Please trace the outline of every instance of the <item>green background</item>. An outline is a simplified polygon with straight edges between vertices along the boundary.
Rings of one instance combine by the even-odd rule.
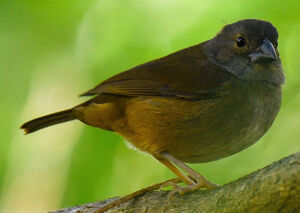
[[[215,162],[191,165],[214,183],[225,184],[299,150],[300,146],[300,61],[299,49],[300,27],[300,0],[281,1],[277,0],[226,1],[174,0],[71,0],[46,0],[40,1],[26,0],[1,0],[0,9],[0,141],[0,212],[40,212],[94,201],[128,193],[174,176],[171,172],[151,157],[127,148],[121,137],[113,133],[86,126],[78,121],[59,125],[25,137],[18,127],[24,122],[35,117],[70,107],[83,101],[77,95],[91,88],[96,84],[117,73],[137,65],[211,38],[227,23],[231,23],[244,18],[256,18],[271,21],[279,31],[279,49],[286,76],[286,83],[283,88],[283,101],[282,108],[273,126],[260,141],[251,147],[235,155]]]

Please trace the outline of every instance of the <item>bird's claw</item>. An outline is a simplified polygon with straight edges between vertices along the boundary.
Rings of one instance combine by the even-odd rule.
[[[213,183],[209,181],[205,178],[203,176],[199,175],[199,177],[194,177],[190,175],[188,176],[196,183],[193,185],[198,185],[195,190],[198,189],[202,188],[211,189],[218,187],[219,185]]]
[[[169,192],[168,197],[168,201],[174,194],[178,193],[182,195],[188,192],[194,191],[200,189],[206,188],[207,189],[212,189],[217,187],[219,186],[210,182],[205,179],[201,178],[197,178],[191,177],[195,182],[195,184],[189,185],[184,187],[172,181],[169,181],[164,183],[160,186],[159,190],[161,190],[166,187],[170,186],[173,188],[172,191]]]

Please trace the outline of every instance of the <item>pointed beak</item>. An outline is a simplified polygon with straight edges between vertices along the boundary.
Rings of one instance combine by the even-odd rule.
[[[269,40],[265,38],[260,46],[254,52],[249,55],[250,58],[252,63],[269,62],[275,60],[277,60],[277,56],[276,51],[273,45]]]

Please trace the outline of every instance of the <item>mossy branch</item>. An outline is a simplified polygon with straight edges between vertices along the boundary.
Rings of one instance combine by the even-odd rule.
[[[298,152],[271,164],[265,168],[261,169],[230,183],[212,190],[196,191],[182,195],[175,194],[168,201],[168,195],[169,191],[154,191],[150,192],[140,191],[139,196],[134,199],[128,200],[117,206],[106,211],[107,213],[128,212],[137,213],[144,212],[167,212],[171,213],[196,212],[228,212],[232,213],[237,212],[239,213],[244,212],[270,213],[279,212],[300,212],[300,152]],[[51,213],[90,213],[99,212],[98,209],[118,200],[120,198],[114,198],[106,200],[60,210]],[[152,185],[153,189],[159,185]]]

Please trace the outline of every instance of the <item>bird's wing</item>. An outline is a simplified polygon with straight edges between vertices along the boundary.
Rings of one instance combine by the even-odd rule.
[[[83,96],[87,96],[103,94],[112,94],[126,96],[160,96],[197,99],[206,99],[212,97],[219,87],[230,80],[233,76],[229,72],[222,67],[208,60],[202,50],[200,44],[174,53],[165,57],[140,65],[122,73],[116,75],[101,83],[92,89],[81,95]]]

